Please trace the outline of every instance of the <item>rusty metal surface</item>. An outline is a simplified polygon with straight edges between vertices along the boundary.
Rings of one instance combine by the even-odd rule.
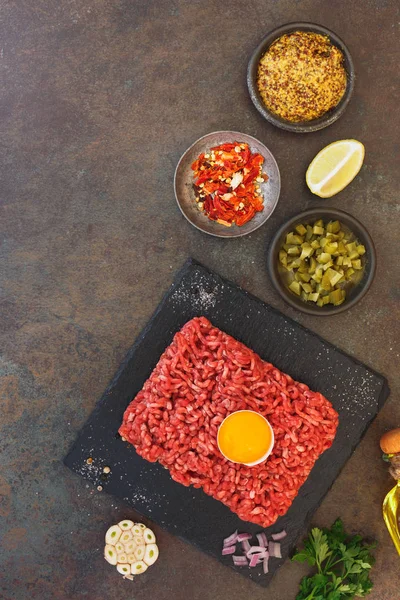
[[[237,600],[244,598],[284,600],[294,599],[303,567],[286,563],[265,592],[182,542],[158,530],[162,557],[154,568],[131,584],[122,580],[102,559],[103,532],[109,524],[131,514],[122,503],[92,489],[62,466],[61,459],[127,351],[187,256],[193,256],[386,375],[393,394],[325,499],[313,521],[323,526],[340,514],[348,528],[379,540],[371,600],[395,600],[399,593],[399,560],[381,519],[381,503],[391,484],[377,444],[383,430],[399,424],[399,271],[397,254],[399,222],[398,61],[399,10],[397,0],[356,0],[350,3],[256,0],[245,2],[122,0],[111,2],[72,0],[5,1],[1,4],[0,39],[0,263],[0,452],[0,598],[53,600],[126,598]],[[369,294],[354,308],[336,317],[321,319],[301,314],[286,306],[270,286],[265,267],[266,246],[274,230],[288,216],[317,203],[304,184],[305,169],[318,150],[331,141],[352,136],[366,145],[366,162],[354,183],[326,204],[349,211],[366,225],[377,245],[378,273]],[[254,109],[245,86],[248,57],[266,32],[284,22],[308,19],[328,26],[347,42],[353,57],[357,75],[355,93],[345,114],[331,127],[304,137],[272,128]],[[175,165],[183,151],[198,137],[217,129],[238,129],[263,141],[277,158],[282,178],[282,194],[274,215],[260,230],[245,238],[230,240],[212,239],[193,228],[181,215],[175,201],[172,182]]]

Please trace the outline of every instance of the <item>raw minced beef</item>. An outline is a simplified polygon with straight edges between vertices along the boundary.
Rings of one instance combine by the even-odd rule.
[[[197,317],[186,323],[163,354],[154,370],[142,389],[126,409],[119,433],[135,447],[138,454],[150,462],[157,461],[168,468],[173,479],[186,486],[193,485],[226,505],[242,519],[267,527],[286,513],[319,456],[333,443],[338,424],[338,415],[328,400],[320,393],[311,391],[307,385],[296,382],[289,376],[263,360],[249,348],[215,327],[205,317]],[[254,467],[231,463],[224,458],[217,447],[218,426],[229,413],[244,409],[257,411],[268,419],[274,429],[275,445],[267,461]]]

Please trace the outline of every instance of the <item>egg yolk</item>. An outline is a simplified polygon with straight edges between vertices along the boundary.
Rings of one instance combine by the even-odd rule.
[[[271,427],[262,416],[255,412],[251,411],[238,411],[228,416],[219,428],[218,435],[218,444],[221,451],[228,459],[238,463],[252,463],[262,458],[269,450],[272,438]]]

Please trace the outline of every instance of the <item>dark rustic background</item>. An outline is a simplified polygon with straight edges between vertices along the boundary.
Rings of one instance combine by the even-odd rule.
[[[286,563],[267,590],[260,589],[179,540],[156,529],[163,555],[157,566],[131,584],[106,567],[102,557],[103,531],[110,523],[128,515],[126,505],[92,489],[62,466],[61,460],[129,348],[187,256],[193,256],[389,377],[393,394],[314,517],[315,524],[328,525],[340,514],[349,530],[360,531],[379,540],[371,600],[396,600],[399,595],[399,560],[381,519],[381,502],[391,484],[377,444],[383,430],[400,424],[399,393],[399,174],[399,8],[397,0],[355,0],[351,2],[264,0],[241,1],[93,0],[0,0],[0,197],[1,256],[0,523],[0,598],[5,600],[144,599],[238,600],[243,598],[285,600],[294,599],[303,567]],[[326,205],[347,209],[367,226],[377,246],[378,272],[370,293],[353,309],[334,318],[311,318],[288,308],[272,290],[265,269],[265,252],[271,234],[287,216],[318,203],[305,186],[303,173],[316,152],[329,142],[352,136],[366,145],[366,162],[355,182]],[[251,52],[268,30],[294,19],[315,21],[335,30],[350,46],[357,74],[355,94],[344,116],[330,128],[306,136],[285,133],[267,124],[252,106],[245,84],[246,65]],[[282,171],[282,196],[273,217],[256,234],[227,242],[203,235],[183,219],[175,203],[172,185],[174,167],[182,152],[198,137],[215,129],[234,129],[256,136],[272,150]]]

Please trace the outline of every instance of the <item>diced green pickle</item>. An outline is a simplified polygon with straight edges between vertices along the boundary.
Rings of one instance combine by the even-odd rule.
[[[346,248],[349,254],[350,253],[356,251],[357,246],[355,242],[351,242],[346,244]]]
[[[331,289],[332,288],[330,279],[329,274],[327,271],[323,276],[321,282],[321,288],[325,290],[330,291]]]
[[[300,224],[296,226],[295,229],[298,234],[302,236],[305,235],[307,231],[306,227],[303,226],[305,225]]]
[[[339,288],[330,293],[329,297],[330,303],[336,305],[340,304],[343,300],[343,290]]]
[[[331,277],[331,283],[332,287],[334,287],[343,279],[343,275],[341,273],[337,272],[334,271],[334,275],[335,276]]]
[[[313,292],[315,293],[309,293],[308,296],[308,300],[313,302],[317,302],[319,299],[319,293],[317,292]]]
[[[301,291],[300,285],[297,281],[293,281],[289,286],[289,289],[297,295],[300,295]]]
[[[315,258],[314,257],[310,257],[309,269],[309,273],[312,274],[315,272],[317,266],[317,262]]]
[[[340,231],[341,227],[341,225],[339,221],[337,220],[335,221],[330,221],[327,225],[326,230],[327,228],[327,232],[336,234],[337,233]]]
[[[309,283],[303,282],[301,285],[304,291],[308,293],[312,293],[313,290],[311,285]]]
[[[289,264],[288,262],[288,267],[292,268],[293,269],[298,269],[301,265],[301,263],[300,258],[296,258]]]
[[[342,262],[343,267],[350,267],[352,266],[352,262],[350,258],[348,257],[344,257],[343,260],[343,264]]]
[[[305,261],[300,258],[296,260],[298,260],[300,261],[300,265],[299,265],[298,269],[300,273],[307,273],[308,271],[308,267]]]
[[[328,242],[324,247],[324,252],[327,253],[332,254],[337,251],[338,247],[338,246],[337,242]]]
[[[302,245],[300,244],[302,244],[304,240],[302,236],[297,235],[292,232],[291,232],[287,234],[286,239],[286,244]]]
[[[314,250],[310,244],[306,242],[304,242],[301,246],[301,254],[300,258],[303,259],[303,260],[307,258],[312,254]]]
[[[323,270],[325,271],[331,267],[333,266],[333,262],[331,259],[329,262],[324,264],[323,266]]]
[[[313,234],[313,230],[311,226],[307,224],[306,229],[306,233],[305,237],[306,241],[310,241],[310,238],[311,240]]]
[[[345,287],[356,285],[362,279],[363,261],[359,258],[366,253],[365,245],[360,244],[351,231],[344,229],[338,220],[325,223],[320,219],[312,223],[301,223],[295,226],[294,230],[287,234],[279,252],[279,258],[280,268],[287,285],[291,291],[305,301],[314,302],[321,307],[327,304],[339,305],[344,302],[346,295]]]
[[[329,253],[323,252],[318,256],[317,261],[320,263],[327,263],[331,260],[331,256]]]

